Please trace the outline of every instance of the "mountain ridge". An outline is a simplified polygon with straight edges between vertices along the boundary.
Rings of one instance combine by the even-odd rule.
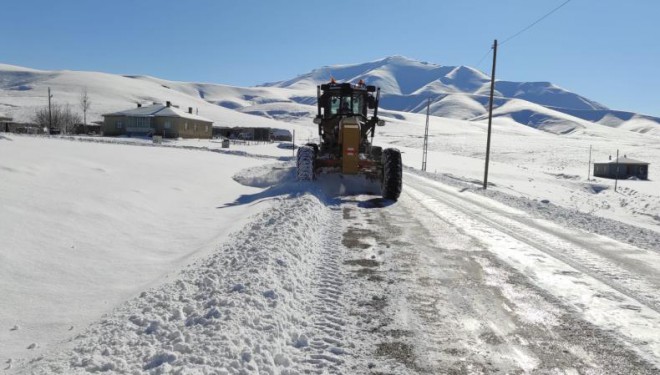
[[[480,120],[486,112],[490,87],[490,77],[481,71],[465,65],[447,66],[415,60],[402,56],[392,56],[364,63],[335,65],[319,68],[291,79],[263,84],[261,87],[277,87],[298,90],[310,90],[318,84],[328,81],[331,76],[339,81],[356,82],[360,80],[381,87],[383,96],[381,102],[383,108],[400,111],[420,113],[426,110],[426,101],[431,98],[431,114],[440,116],[471,120]],[[627,128],[634,131],[645,132],[658,129],[648,127],[654,123],[660,126],[660,118],[627,111],[613,110],[599,103],[547,81],[525,82],[518,82],[506,80],[497,80],[495,90],[495,107],[500,106],[512,100],[523,100],[530,103],[528,111],[539,111],[537,105],[556,113],[544,111],[544,116],[522,116],[500,111],[499,116],[515,117],[524,124],[541,129],[558,128],[543,126],[543,122],[549,119],[548,114],[555,122],[564,119],[577,125],[581,120],[616,127],[634,120],[635,125],[628,124]],[[519,103],[511,108],[521,108]],[[400,85],[401,81],[406,81],[406,85]],[[574,130],[582,127],[575,125]],[[453,95],[458,95],[453,98],[447,98]]]
[[[431,115],[473,121],[483,121],[489,101],[490,77],[480,71],[466,65],[448,66],[415,60],[402,56],[392,56],[364,63],[324,66],[290,79],[249,87],[240,87],[211,83],[172,81],[146,75],[118,75],[106,73],[63,70],[53,71],[38,70],[0,63],[0,111],[26,122],[36,106],[43,105],[47,87],[53,87],[57,100],[77,104],[76,92],[86,86],[90,86],[90,94],[97,107],[90,113],[92,120],[99,119],[102,113],[130,108],[138,102],[165,101],[170,100],[205,111],[220,125],[230,122],[237,116],[241,118],[240,123],[251,122],[243,115],[256,115],[270,119],[295,121],[315,115],[316,85],[326,82],[332,77],[340,81],[355,82],[362,79],[369,84],[378,85],[382,89],[381,108],[392,111],[425,113],[427,100],[431,99]],[[515,122],[545,131],[564,134],[583,129],[591,123],[643,133],[660,134],[660,118],[624,111],[610,109],[594,101],[549,82],[520,82],[497,80],[494,104],[496,110],[493,116],[510,118]],[[102,109],[97,108],[99,101],[104,105]],[[557,126],[563,121],[565,126]]]

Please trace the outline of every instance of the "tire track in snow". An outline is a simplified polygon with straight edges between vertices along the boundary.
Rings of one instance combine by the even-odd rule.
[[[412,343],[417,357],[413,371],[420,374],[453,373],[506,373],[520,371],[528,372],[535,369],[552,367],[568,369],[579,366],[582,362],[568,353],[558,353],[550,358],[539,355],[538,347],[518,337],[523,336],[530,338],[531,325],[506,306],[519,306],[502,294],[498,285],[489,285],[484,276],[479,260],[486,255],[480,244],[449,223],[438,220],[405,193],[398,203],[399,209],[391,211],[386,225],[402,225],[407,228],[395,239],[402,242],[391,252],[389,268],[396,268],[399,274],[398,301],[394,301],[394,326],[410,330]],[[556,348],[564,344],[551,341],[548,327],[536,329],[535,338],[543,342],[551,342]],[[547,315],[552,316],[557,310],[551,308]],[[402,270],[408,271],[406,275],[400,275]],[[550,309],[546,301],[543,306]]]
[[[383,374],[567,373],[655,374],[657,370],[611,332],[604,330],[584,319],[581,314],[537,285],[535,281],[501,260],[461,221],[439,215],[410,193],[411,189],[407,187],[398,203],[378,208],[365,196],[345,200],[344,243],[348,250],[353,277],[346,279],[347,293],[351,302],[347,307],[353,310],[357,328],[352,336],[357,346],[358,360],[348,373]]]
[[[622,266],[607,258],[597,255],[591,249],[597,245],[586,246],[581,242],[562,234],[546,231],[541,226],[533,226],[530,222],[477,205],[467,200],[462,200],[457,196],[451,198],[445,193],[432,186],[424,184],[418,184],[413,192],[424,193],[429,198],[439,200],[444,204],[462,212],[497,230],[503,234],[537,249],[590,276],[617,291],[636,300],[640,304],[660,314],[660,296],[653,292],[658,289],[657,270],[646,270],[643,264],[639,266],[647,273],[643,277],[629,268],[627,264]],[[660,256],[656,256],[654,260],[658,263]],[[566,275],[571,275],[569,270]]]
[[[344,327],[347,323],[345,316],[345,309],[342,302],[342,291],[345,277],[340,269],[341,255],[340,241],[341,219],[339,206],[332,206],[331,211],[331,217],[328,223],[321,243],[322,247],[319,261],[315,268],[316,277],[314,283],[316,289],[314,302],[312,308],[312,317],[315,333],[309,340],[309,345],[311,352],[308,356],[307,362],[313,365],[317,373],[343,374],[341,366],[346,361],[341,357],[347,354],[344,335]]]
[[[604,328],[618,332],[621,340],[631,346],[642,356],[657,366],[660,361],[660,341],[657,336],[657,331],[660,326],[660,316],[643,292],[649,287],[636,275],[630,275],[639,289],[630,289],[630,283],[625,278],[626,270],[609,265],[608,259],[602,259],[596,265],[606,264],[615,277],[608,279],[611,274],[603,273],[601,268],[587,262],[583,264],[571,258],[568,252],[555,249],[547,239],[553,235],[531,227],[523,228],[524,223],[519,224],[520,233],[506,226],[514,219],[461,197],[425,183],[421,178],[415,177],[416,184],[407,186],[406,193],[440,218],[461,225],[466,231],[487,244],[492,252],[516,269],[534,279],[543,288],[579,309],[587,319]],[[581,255],[573,244],[573,256]],[[559,242],[567,239],[559,238]]]

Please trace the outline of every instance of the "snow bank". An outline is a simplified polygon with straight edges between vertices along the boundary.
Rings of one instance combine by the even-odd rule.
[[[259,216],[212,255],[189,266],[171,282],[146,292],[131,300],[71,341],[72,349],[58,353],[30,364],[29,370],[38,373],[83,373],[101,371],[116,373],[181,373],[252,374],[264,373],[298,374],[312,369],[314,361],[308,360],[311,324],[308,303],[314,300],[312,283],[315,279],[315,266],[323,252],[322,237],[336,214],[313,195],[305,194],[295,199],[283,199]]]

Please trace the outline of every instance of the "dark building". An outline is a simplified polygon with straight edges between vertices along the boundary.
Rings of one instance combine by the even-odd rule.
[[[595,177],[626,179],[631,177],[635,177],[644,180],[648,180],[648,169],[649,163],[628,158],[625,155],[616,159],[601,163],[594,163],[594,175]]]
[[[0,132],[10,132],[9,128],[9,124],[12,123],[12,118],[10,117],[4,116],[1,112],[0,114]]]
[[[96,135],[101,133],[102,123],[102,122],[99,124],[75,124],[73,128],[73,134],[79,135],[81,134]]]
[[[273,140],[273,132],[280,129],[263,128],[237,127],[229,128],[231,127],[214,127],[213,132],[213,137],[222,137],[232,139],[267,142]]]
[[[5,117],[0,117],[0,132],[4,132],[22,134],[44,134],[44,128],[38,125],[39,124],[13,122],[11,118]]]
[[[292,140],[292,135],[291,131],[284,129],[273,129],[272,134],[272,139],[276,141],[284,141],[291,142]]]

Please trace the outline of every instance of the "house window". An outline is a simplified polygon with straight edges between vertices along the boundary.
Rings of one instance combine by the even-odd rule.
[[[194,131],[197,131],[197,124],[194,124]]]
[[[209,128],[208,130],[208,125],[205,126],[205,131],[208,132]]]
[[[117,129],[121,129],[123,126],[122,121],[116,121],[116,127]]]
[[[188,124],[189,123],[185,122],[184,127],[185,130],[188,130]]]
[[[171,123],[168,119],[168,121],[165,121],[164,124],[164,128],[167,129],[171,129]]]
[[[140,128],[149,128],[150,126],[150,118],[144,117],[137,117],[134,119],[135,125],[134,123],[135,127]]]

